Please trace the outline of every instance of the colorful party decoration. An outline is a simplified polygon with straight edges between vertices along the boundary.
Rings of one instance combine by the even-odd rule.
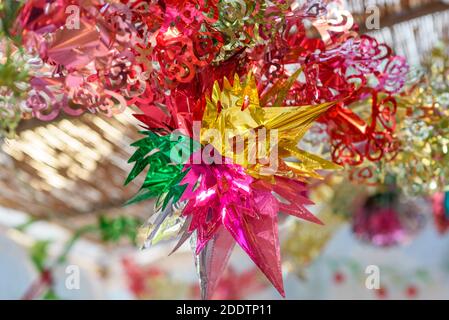
[[[367,36],[358,36],[350,27],[328,39],[308,38],[302,19],[321,19],[326,13],[326,3],[309,1],[301,7],[290,2],[258,5],[250,1],[228,2],[231,14],[252,17],[247,19],[238,19],[234,29],[230,32],[225,12],[220,10],[227,2],[217,1],[218,16],[198,15],[187,28],[184,18],[173,21],[173,11],[183,16],[184,10],[171,3],[160,10],[162,20],[152,58],[160,67],[149,74],[158,81],[151,81],[149,100],[140,97],[134,101],[143,113],[135,116],[150,130],[173,142],[173,131],[202,144],[200,150],[188,152],[181,163],[167,159],[168,149],[148,149],[148,159],[164,154],[173,171],[159,180],[151,179],[161,175],[157,165],[151,166],[138,200],[157,196],[156,217],[150,227],[147,243],[154,244],[154,238],[166,233],[162,225],[169,220],[170,229],[180,231],[182,244],[194,233],[193,247],[196,254],[203,296],[210,297],[235,241],[242,247],[279,291],[283,295],[276,216],[279,211],[318,222],[302,205],[311,203],[299,196],[305,189],[303,184],[311,178],[319,178],[318,170],[338,168],[334,164],[298,148],[298,143],[315,120],[323,122],[334,146],[333,160],[341,164],[358,164],[345,151],[350,143],[361,145],[370,160],[379,161],[390,149],[396,103],[391,94],[401,89],[407,69],[404,59],[393,56],[388,47]],[[350,109],[351,104],[370,95],[373,102],[372,120],[365,124]],[[259,134],[262,129],[264,138],[270,140],[271,130],[277,133],[276,154],[265,144],[261,146],[250,139]],[[138,150],[131,160],[136,163],[129,181],[141,170],[144,156]],[[204,39],[201,50],[195,49],[199,35]],[[198,24],[208,31],[199,32]],[[271,236],[259,237],[262,232]],[[172,213],[169,205],[176,205]]]
[[[420,194],[430,194],[439,190],[443,190],[447,184],[448,173],[445,164],[448,159],[447,119],[449,104],[449,57],[443,42],[439,46],[435,47],[431,54],[420,69],[415,70],[410,76],[409,82],[403,94],[397,98],[399,107],[403,109],[400,115],[400,125],[396,133],[398,139],[401,143],[400,151],[394,161],[385,164],[385,171],[390,174],[394,174],[400,187],[409,194],[413,195]]]
[[[396,190],[391,189],[373,195],[367,198],[365,202],[356,211],[352,223],[352,228],[355,235],[363,241],[379,247],[388,247],[408,243],[423,228],[425,221],[426,202],[421,199],[406,199]]]
[[[236,76],[232,85],[226,78],[223,82],[223,88],[216,82],[213,88],[214,93],[211,99],[207,98],[200,134],[201,149],[184,158],[183,169],[179,165],[181,158],[170,158],[169,153],[173,153],[174,146],[149,143],[138,149],[130,161],[136,162],[130,181],[149,164],[150,168],[142,187],[149,197],[157,197],[162,206],[156,223],[160,225],[171,213],[166,211],[168,203],[184,202],[182,211],[187,229],[180,236],[184,241],[195,232],[195,253],[199,258],[198,266],[208,268],[214,265],[213,255],[223,255],[219,262],[221,268],[236,241],[259,267],[278,290],[283,294],[279,242],[277,232],[277,213],[281,211],[310,221],[321,223],[302,205],[312,203],[300,194],[306,190],[303,183],[305,178],[319,177],[314,170],[338,168],[334,164],[299,150],[296,145],[314,119],[327,110],[332,104],[297,107],[261,107],[253,74],[248,74],[244,83]],[[248,148],[241,151],[243,161],[233,160],[240,155],[232,151],[232,147],[225,143],[238,135],[249,139],[250,131],[256,129],[277,130],[280,139],[275,142],[280,152],[274,161],[280,163],[273,168],[260,164],[271,158],[272,148],[263,148],[262,153],[254,152],[254,165],[247,161]],[[218,270],[205,270],[202,278],[205,295],[211,294],[218,279],[211,275]],[[172,136],[159,136],[149,133],[153,139],[178,143],[179,139]],[[176,151],[181,151],[193,145],[186,136],[181,136],[181,145]],[[220,138],[209,144],[206,138],[211,127]],[[284,161],[283,158],[297,157],[297,161]],[[154,228],[149,238],[156,235]],[[222,112],[217,113],[219,102]],[[225,139],[226,129],[231,131]],[[157,159],[162,162],[151,165]],[[210,157],[211,152],[215,153],[215,157]],[[136,146],[143,145],[139,141]],[[163,161],[158,155],[164,156]]]
[[[291,0],[256,1],[244,0],[166,0],[162,1],[50,0],[32,0],[27,2],[5,1],[1,38],[0,121],[2,132],[12,136],[20,120],[31,118],[47,122],[88,112],[112,117],[130,107],[143,128],[143,138],[131,145],[137,149],[128,162],[134,165],[125,184],[135,180],[144,172],[144,180],[140,191],[128,204],[156,198],[154,211],[143,229],[146,233],[144,248],[174,237],[180,237],[174,251],[190,238],[200,279],[202,298],[211,298],[235,244],[239,244],[280,293],[284,296],[278,230],[279,214],[289,215],[321,225],[321,220],[308,211],[310,183],[321,178],[324,172],[344,169],[355,177],[351,180],[369,180],[376,173],[370,168],[399,159],[401,132],[406,130],[407,122],[397,123],[400,107],[410,102],[400,95],[409,69],[405,59],[394,54],[390,47],[367,35],[361,35],[350,16],[340,21],[332,16],[343,9],[339,1],[308,0],[301,3]],[[368,205],[355,215],[354,229],[356,234],[371,241],[384,231],[384,219],[390,221],[387,233],[401,232],[402,223],[395,220],[397,213]],[[403,239],[389,239],[380,241],[380,245],[396,244]],[[323,248],[328,235],[310,245]],[[328,215],[323,215],[332,225],[337,226]],[[321,147],[320,155],[309,151]],[[311,252],[308,263],[317,255]]]
[[[429,195],[444,188],[447,184],[445,163],[447,159],[447,125],[446,120],[448,101],[448,55],[443,42],[432,50],[421,66],[413,67],[407,75],[407,80],[403,89],[389,97],[394,103],[394,117],[390,119],[390,123],[394,125],[394,131],[391,131],[391,139],[389,156],[380,157],[377,163],[365,161],[360,165],[348,170],[351,180],[366,185],[379,185],[383,184],[387,176],[394,176],[398,187],[409,196]],[[358,105],[361,110],[369,108],[371,101],[358,101]]]

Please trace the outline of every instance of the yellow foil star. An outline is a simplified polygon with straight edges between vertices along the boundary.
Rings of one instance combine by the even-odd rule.
[[[331,170],[340,168],[340,166],[298,148],[298,143],[316,119],[336,103],[334,102],[325,103],[318,105],[294,107],[277,106],[265,107],[261,105],[256,83],[253,75],[249,73],[243,83],[236,74],[232,85],[226,77],[221,88],[218,82],[214,84],[211,99],[207,98],[207,103],[201,126],[201,143],[206,146],[211,145],[222,155],[247,169],[248,173],[257,178],[271,178],[278,176],[303,181],[308,178],[318,178],[322,177],[315,171],[324,169]]]

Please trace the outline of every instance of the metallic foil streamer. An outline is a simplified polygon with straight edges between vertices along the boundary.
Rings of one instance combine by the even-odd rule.
[[[197,270],[198,273],[202,299],[211,299],[223,273],[226,267],[235,244],[235,241],[225,228],[221,227],[200,253],[194,256]],[[196,250],[195,237],[192,237],[192,247],[194,251]]]
[[[434,49],[425,62],[422,70],[412,74],[403,94],[397,98],[399,113],[399,126],[396,131],[397,138],[400,142],[399,153],[392,161],[385,163],[384,173],[395,175],[398,185],[409,195],[429,195],[438,190],[443,190],[448,183],[447,178],[449,174],[446,163],[449,159],[449,148],[447,116],[449,115],[449,56],[443,43]]]

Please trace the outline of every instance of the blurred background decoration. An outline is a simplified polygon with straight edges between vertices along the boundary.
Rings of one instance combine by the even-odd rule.
[[[183,246],[176,254],[168,256],[175,243],[163,242],[145,251],[138,251],[142,236],[140,228],[153,206],[148,203],[130,206],[123,206],[137,191],[142,181],[137,180],[125,188],[123,184],[131,167],[127,162],[133,151],[129,144],[140,137],[136,131],[137,122],[128,111],[112,118],[84,115],[75,119],[63,115],[48,123],[33,119],[17,123],[17,138],[0,140],[0,299],[198,299],[199,295],[197,279],[188,245]],[[444,186],[428,187],[425,191],[413,196],[397,185],[397,181],[387,181],[380,185],[358,185],[346,177],[335,174],[314,186],[311,198],[322,205],[310,208],[326,225],[319,226],[285,217],[280,229],[287,299],[384,299],[449,298],[449,238],[445,235],[449,227],[449,195]],[[361,29],[390,45],[412,65],[423,64],[437,44],[449,40],[449,1],[415,0],[342,0],[353,14]],[[228,299],[275,299],[280,298],[237,247],[229,268],[219,285],[213,298]],[[381,288],[371,291],[365,287],[366,266],[377,265],[381,271]],[[367,30],[364,22],[368,15],[366,11],[375,4],[380,10],[380,30]],[[67,289],[67,266],[80,267],[80,288],[75,290]]]

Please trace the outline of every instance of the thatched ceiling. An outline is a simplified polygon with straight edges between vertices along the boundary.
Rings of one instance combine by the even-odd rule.
[[[79,118],[68,118],[49,123],[40,123],[20,132],[16,139],[7,140],[1,145],[0,162],[1,166],[0,173],[0,205],[20,210],[37,217],[51,219],[65,224],[70,219],[76,217],[84,218],[93,213],[103,214],[113,210],[131,214],[144,214],[141,206],[123,207],[124,202],[132,197],[139,187],[135,183],[124,188],[123,183],[131,167],[127,162],[133,151],[129,144],[139,138],[137,131],[138,125],[131,115],[131,111],[111,119],[98,115],[86,115]]]

